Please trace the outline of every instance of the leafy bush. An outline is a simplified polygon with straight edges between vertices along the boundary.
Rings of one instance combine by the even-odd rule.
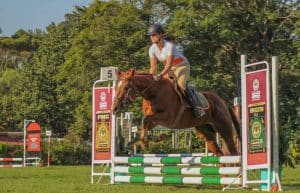
[[[23,146],[11,144],[5,143],[0,143],[0,157],[23,157]]]
[[[56,165],[75,165],[90,164],[91,162],[91,144],[85,143],[77,144],[79,145],[69,142],[71,141],[65,140],[61,140],[63,141],[56,141],[51,144],[51,164]],[[47,151],[45,151],[43,155],[43,160],[46,164],[47,160]]]

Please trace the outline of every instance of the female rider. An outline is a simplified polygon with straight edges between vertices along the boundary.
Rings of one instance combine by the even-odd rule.
[[[187,87],[187,82],[190,76],[190,65],[187,59],[182,53],[178,51],[174,43],[170,41],[168,41],[164,38],[165,32],[163,27],[159,24],[154,24],[149,27],[148,36],[149,34],[152,44],[149,50],[150,64],[151,65],[150,72],[153,76],[156,81],[160,80],[162,77],[167,75],[169,71],[173,71],[174,75],[176,76],[177,82],[180,88],[184,93],[187,97],[193,108],[195,115],[198,117],[204,116],[205,112],[203,109],[197,107],[193,94]],[[163,70],[157,75],[157,61],[163,62],[164,66]]]

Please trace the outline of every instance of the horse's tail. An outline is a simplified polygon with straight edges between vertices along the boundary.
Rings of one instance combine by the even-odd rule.
[[[233,123],[237,134],[240,141],[242,140],[241,137],[242,139],[241,134],[240,125],[234,112],[232,108],[227,104],[228,109],[230,113],[231,117]]]

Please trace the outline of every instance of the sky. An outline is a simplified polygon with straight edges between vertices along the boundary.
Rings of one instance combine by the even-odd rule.
[[[0,0],[0,27],[2,30],[2,36],[11,36],[20,29],[29,30],[33,30],[38,29],[45,30],[48,25],[52,22],[57,23],[64,21],[64,15],[67,13],[72,13],[75,5],[84,6],[89,6],[94,0]]]

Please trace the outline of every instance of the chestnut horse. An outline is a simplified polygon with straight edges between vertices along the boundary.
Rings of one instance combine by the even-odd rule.
[[[215,94],[210,92],[204,92],[203,94],[206,98],[209,104],[209,108],[205,110],[205,115],[199,118],[194,115],[192,108],[182,101],[175,90],[170,80],[163,78],[159,81],[155,81],[150,73],[144,73],[136,72],[134,68],[124,72],[116,71],[118,80],[115,89],[116,94],[113,103],[113,112],[115,113],[133,102],[137,96],[143,96],[143,102],[142,106],[144,117],[141,129],[140,130],[140,142],[146,146],[148,142],[147,133],[158,124],[172,129],[181,129],[194,127],[199,136],[207,143],[208,148],[213,154],[218,156],[225,155],[240,155],[240,143],[241,139],[239,125],[233,112],[226,102]],[[221,150],[216,141],[216,133],[218,132],[225,142],[226,148]]]

